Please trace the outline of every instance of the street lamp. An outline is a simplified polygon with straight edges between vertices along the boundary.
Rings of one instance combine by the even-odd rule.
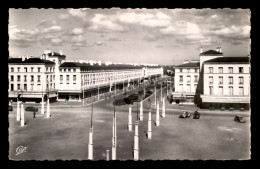
[[[50,118],[50,109],[49,96],[49,91],[50,93],[49,88],[49,82],[47,79],[47,83],[48,85],[46,89],[47,103],[47,110],[46,117],[49,118]]]

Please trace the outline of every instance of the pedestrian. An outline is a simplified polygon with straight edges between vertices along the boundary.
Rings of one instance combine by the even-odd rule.
[[[33,118],[36,118],[36,111],[34,109],[33,114]]]

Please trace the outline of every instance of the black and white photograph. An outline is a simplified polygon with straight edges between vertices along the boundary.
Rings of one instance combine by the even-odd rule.
[[[8,28],[8,131],[9,152],[7,157],[12,161],[26,161],[30,160],[43,161],[67,160],[106,161],[118,160],[122,161],[171,160],[251,160],[251,37],[251,9],[219,8],[215,9],[205,8],[200,9],[168,8],[115,8],[67,8],[57,9],[47,8],[9,9]]]

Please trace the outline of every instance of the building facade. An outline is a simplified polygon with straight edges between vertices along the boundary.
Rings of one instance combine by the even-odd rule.
[[[243,107],[247,109],[249,108],[250,98],[250,70],[249,57],[222,57],[213,59],[204,62],[204,73],[203,90],[203,94],[201,95],[202,103],[202,107],[207,108],[211,106],[214,107],[222,107],[229,108]]]
[[[193,101],[197,86],[199,78],[199,61],[185,61],[184,64],[176,66],[175,69],[174,88],[174,92],[172,93],[173,97],[173,101],[180,102],[191,102]]]

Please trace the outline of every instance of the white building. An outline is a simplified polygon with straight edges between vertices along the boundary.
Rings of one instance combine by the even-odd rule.
[[[43,95],[47,93],[50,99],[56,99],[57,95],[57,91],[55,79],[55,73],[54,71],[55,67],[55,63],[51,61],[43,59],[37,58],[32,58],[23,56],[20,58],[9,58],[9,76],[8,74],[9,81],[9,88],[8,90],[9,94],[9,98],[15,101],[17,98],[18,94],[21,94],[21,98],[24,100],[29,100],[33,97],[35,101],[40,102]]]
[[[222,106],[227,108],[236,106],[238,104],[244,106],[248,106],[250,102],[250,68],[249,57],[221,57],[205,61],[203,67],[204,71],[203,84],[203,93],[201,96],[202,102],[202,106],[206,108],[210,106],[214,107]]]
[[[173,100],[178,102],[181,101],[193,101],[197,86],[199,78],[199,61],[185,61],[184,64],[176,66],[175,69],[174,86],[175,88],[173,93]]]

